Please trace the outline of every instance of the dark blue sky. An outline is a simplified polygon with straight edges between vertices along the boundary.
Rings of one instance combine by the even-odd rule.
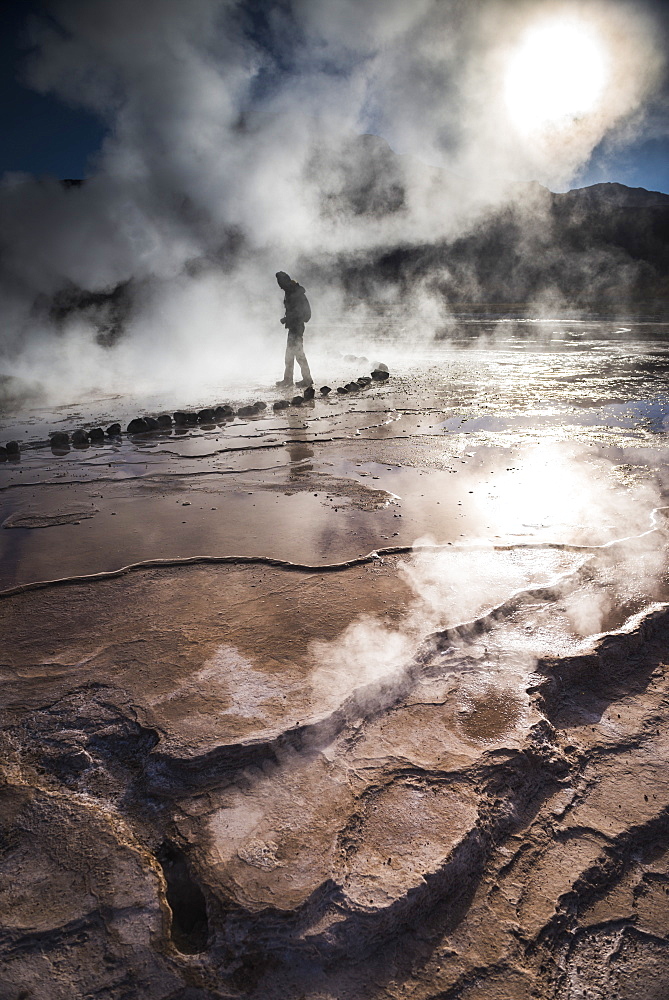
[[[0,174],[10,171],[75,178],[85,176],[91,159],[99,148],[105,134],[105,125],[96,117],[78,108],[70,107],[52,96],[38,94],[23,83],[23,67],[31,52],[26,24],[31,14],[42,9],[41,0],[4,0],[0,6]],[[665,136],[641,139],[615,151],[606,148],[606,144],[595,150],[590,162],[582,170],[571,186],[583,186],[604,181],[617,181],[625,184],[669,193],[669,137]],[[663,101],[658,101],[654,114],[657,132],[669,132],[669,127],[657,129],[657,125],[662,125]],[[657,7],[662,8],[665,22],[668,2],[656,0]]]
[[[52,97],[40,95],[22,84],[23,66],[30,53],[26,22],[33,11],[41,5],[25,0],[4,0],[0,5],[0,172],[19,171],[40,175],[47,174],[62,178],[84,176],[88,159],[99,147],[104,135],[104,126],[96,117],[79,109],[71,108]]]
[[[635,142],[613,154],[601,148],[595,149],[591,160],[572,183],[571,187],[584,186],[606,181],[616,181],[632,187],[643,187],[650,191],[660,191],[669,194],[669,137],[642,140]]]

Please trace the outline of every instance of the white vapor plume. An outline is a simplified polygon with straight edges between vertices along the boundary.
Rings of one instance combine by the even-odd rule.
[[[308,283],[317,318],[321,298],[333,318],[345,310],[337,262],[401,246],[425,244],[469,233],[509,196],[509,182],[532,177],[546,184],[563,184],[586,160],[602,137],[637,120],[660,75],[662,61],[649,16],[633,5],[595,0],[435,2],[290,0],[268,6],[239,0],[143,0],[51,0],[48,19],[32,25],[35,53],[26,71],[30,85],[101,115],[109,131],[83,186],[66,188],[55,181],[8,174],[0,185],[0,290],[4,316],[3,371],[38,377],[59,388],[124,387],[150,369],[155,382],[197,378],[212,367],[239,369],[265,347],[278,359],[282,350],[274,272],[283,268]],[[565,108],[568,121],[551,130],[518,122],[519,109],[507,107],[505,81],[533,35],[566,24],[600,47],[607,78],[591,108]],[[415,290],[408,312],[433,331],[445,323],[438,276]],[[573,72],[569,53],[557,51],[553,62]],[[97,346],[102,324],[105,344],[121,341],[111,350]],[[69,378],[64,358],[79,360]],[[114,293],[112,303],[89,299]],[[54,342],[64,363],[54,361]]]
[[[487,486],[476,491],[471,504],[490,528],[499,548],[486,541],[468,543],[459,549],[433,538],[418,538],[409,557],[400,563],[399,572],[412,596],[401,619],[388,622],[366,615],[353,622],[335,640],[311,642],[309,650],[313,664],[311,685],[318,700],[340,704],[353,692],[372,684],[402,687],[408,669],[423,640],[438,631],[458,628],[452,642],[466,654],[472,647],[490,645],[501,660],[495,671],[502,681],[509,670],[529,675],[539,656],[577,651],[599,634],[621,626],[627,618],[660,599],[666,580],[666,556],[663,533],[654,531],[655,511],[662,503],[659,484],[647,480],[622,489],[614,464],[603,458],[596,460],[577,451],[570,455],[545,444],[525,455],[512,476],[498,469],[499,489],[486,507]],[[519,541],[529,514],[547,519],[545,543],[535,533],[527,547]]]

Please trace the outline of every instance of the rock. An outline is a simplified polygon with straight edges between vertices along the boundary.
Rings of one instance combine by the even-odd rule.
[[[157,421],[159,428],[164,429],[171,428],[172,424],[172,417],[168,414],[162,414],[157,417]]]
[[[127,426],[127,434],[139,434],[148,432],[149,427],[146,421],[142,418],[133,418]]]
[[[261,401],[259,401],[252,404],[241,407],[238,411],[238,415],[243,417],[254,416],[259,414],[265,409],[267,405]]]
[[[207,423],[207,424],[215,422],[215,410],[212,408],[204,408],[198,412],[197,419],[199,423]]]
[[[220,421],[234,417],[235,413],[234,409],[226,404],[224,405],[220,405],[215,408],[214,415],[216,421]]]
[[[0,446],[0,462],[2,462],[7,461],[8,457],[8,453],[6,447],[4,446]]]
[[[357,356],[356,356],[352,354],[348,354],[344,355],[343,360],[349,362],[353,362],[357,361]]]
[[[297,395],[291,399],[290,404],[292,406],[301,406],[304,400],[304,396]]]
[[[81,748],[72,751],[61,756],[58,762],[60,766],[59,770],[71,771],[76,773],[81,772],[89,768],[93,764],[92,759],[89,754],[85,749]]]
[[[379,362],[373,364],[373,369],[379,371],[389,372],[388,366],[386,364]]]
[[[115,437],[121,435],[121,427],[120,423],[115,422],[108,426],[106,432],[109,437]]]
[[[12,440],[7,442],[5,446],[8,456],[17,455],[20,453],[20,445],[16,440]]]
[[[358,391],[360,387],[357,383],[358,382],[350,382],[348,383],[347,383],[345,388],[349,392]]]
[[[89,433],[90,440],[99,442],[104,440],[104,430],[100,427],[96,427],[91,429]]]
[[[173,414],[174,422],[177,426],[193,426],[197,423],[198,417],[196,413],[184,411],[177,411]]]
[[[361,376],[356,380],[359,385],[362,388],[366,387],[371,384],[372,380],[370,376]]]
[[[375,369],[371,374],[372,379],[376,381],[386,381],[389,377],[389,373],[383,370]]]
[[[348,390],[345,388],[340,386],[336,390],[338,394],[348,394]]]
[[[278,411],[283,410],[289,407],[290,403],[286,400],[278,400],[273,403],[273,410]]]
[[[90,441],[88,433],[82,429],[77,429],[72,434],[72,444],[76,447],[85,447],[89,445]]]
[[[145,416],[144,419],[147,425],[149,430],[152,431],[159,429],[160,426],[157,419],[153,417],[149,416]]]
[[[331,387],[326,385],[325,385],[320,388],[320,393],[325,396],[329,394],[331,391]]]
[[[313,386],[308,386],[304,391],[304,400],[310,400],[314,399],[315,395],[315,391]]]
[[[67,432],[61,431],[57,431],[50,434],[50,444],[52,448],[65,448],[69,447],[69,436]]]
[[[3,942],[2,996],[7,997],[61,997],[69,995],[119,997],[127,989],[118,983],[124,976],[136,995],[152,1000],[171,995],[204,996],[200,990],[193,991],[168,967],[168,960],[152,953],[153,942],[165,939],[164,918],[159,900],[156,875],[136,852],[125,847],[104,819],[92,816],[94,809],[75,794],[69,811],[48,798],[48,792],[14,790],[3,787],[2,841],[9,839],[14,856],[26,862],[20,881],[3,868],[3,936],[13,943],[18,937],[22,945],[29,933],[39,939],[39,959]],[[77,782],[86,771],[84,757],[71,753],[53,760],[52,771],[61,782]],[[58,795],[70,797],[61,785]],[[30,932],[23,928],[30,918]]]

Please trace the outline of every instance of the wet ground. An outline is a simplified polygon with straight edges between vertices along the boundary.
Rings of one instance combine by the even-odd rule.
[[[651,998],[667,966],[669,779],[664,748],[669,585],[666,562],[669,353],[660,328],[589,324],[506,328],[500,324],[481,339],[434,346],[407,357],[395,347],[373,352],[391,368],[390,381],[344,396],[332,395],[274,414],[269,384],[212,386],[172,403],[156,394],[147,405],[120,395],[12,410],[3,416],[0,440],[19,439],[21,456],[0,466],[0,607],[7,641],[3,658],[4,893],[0,893],[7,996],[120,996],[165,997],[528,997],[630,996]],[[227,402],[236,407],[259,398],[271,405],[259,416],[51,450],[48,432]],[[322,380],[334,387],[368,371],[369,363],[337,357],[322,363]],[[66,903],[63,885],[82,885]]]

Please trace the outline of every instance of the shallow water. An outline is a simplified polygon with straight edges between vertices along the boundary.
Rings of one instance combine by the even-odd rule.
[[[123,568],[221,560],[233,566],[246,559],[265,567],[277,561],[290,569],[376,564],[397,600],[389,620],[378,608],[371,619],[353,589],[337,630],[318,634],[316,609],[309,641],[323,641],[311,658],[313,711],[331,710],[359,687],[395,673],[428,634],[472,622],[484,637],[461,637],[437,669],[485,677],[497,708],[526,702],[525,690],[537,656],[572,654],[591,637],[620,627],[631,616],[669,597],[665,560],[665,422],[669,427],[669,349],[659,339],[607,337],[604,324],[581,328],[578,339],[530,341],[515,334],[488,347],[437,345],[408,359],[390,351],[391,381],[345,397],[331,396],[281,413],[228,421],[220,425],[131,436],[55,456],[37,433],[50,424],[43,409],[25,412],[19,429],[28,440],[19,460],[0,467],[0,588],[5,591],[43,582],[121,572]],[[461,735],[493,727],[483,707],[452,722]],[[119,416],[86,400],[93,423]],[[286,646],[286,629],[269,618],[277,650]],[[339,361],[343,381],[354,377],[361,365]],[[248,606],[263,600],[264,584],[256,582]],[[130,414],[129,399],[114,402]],[[263,394],[269,404],[278,394],[270,389]]]
[[[104,570],[149,558],[203,555],[262,555],[311,564],[352,558],[388,544],[407,545],[425,535],[444,543],[525,540],[601,544],[620,535],[643,531],[663,492],[665,435],[669,420],[669,346],[652,336],[662,329],[640,324],[621,334],[613,324],[535,323],[482,324],[480,340],[431,346],[408,357],[392,347],[385,352],[393,372],[390,382],[346,397],[331,396],[275,416],[270,407],[262,416],[205,427],[128,437],[55,456],[45,443],[48,430],[106,423],[146,411],[128,396],[77,401],[54,410],[38,406],[4,416],[1,438],[17,437],[23,444],[21,460],[0,466],[0,511],[3,585]],[[278,395],[272,388],[236,385],[234,403],[260,397],[270,403]],[[354,377],[364,365],[340,360],[327,362],[341,381]],[[223,402],[221,385],[189,405]],[[173,407],[156,395],[154,412]]]

